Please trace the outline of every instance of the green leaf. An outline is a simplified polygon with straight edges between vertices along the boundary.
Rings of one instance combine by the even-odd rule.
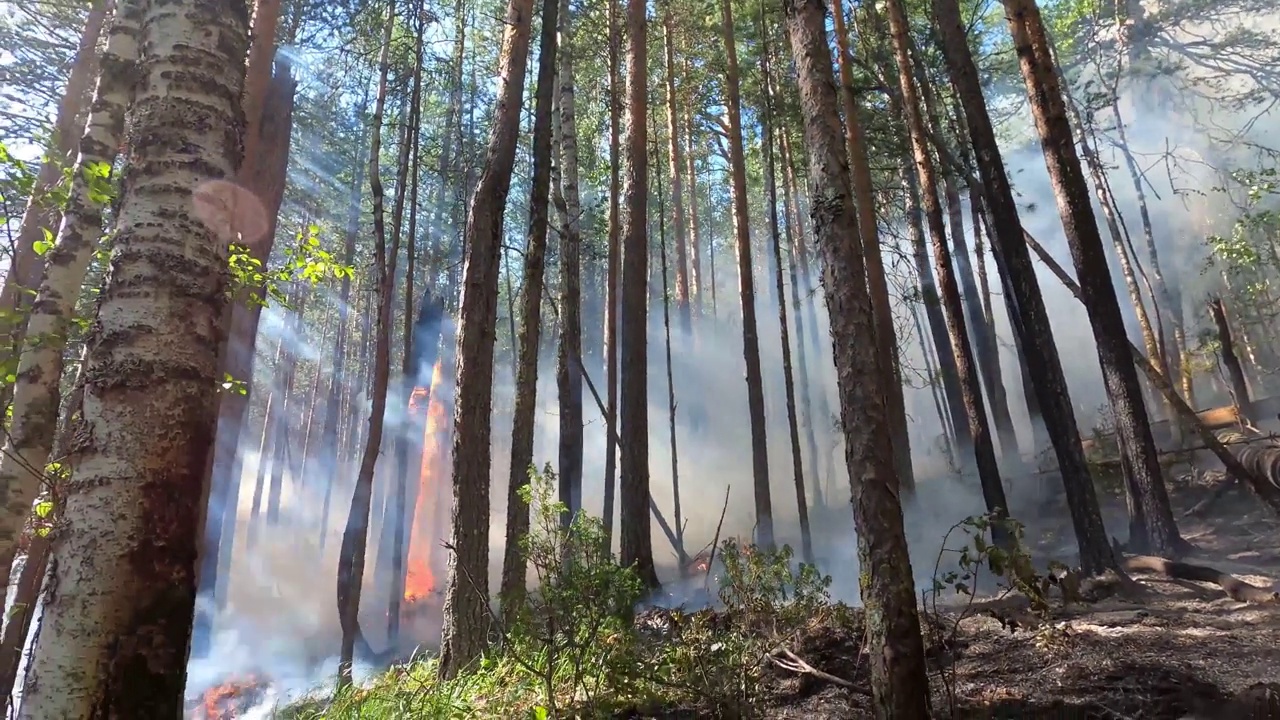
[[[36,254],[42,256],[49,252],[53,247],[55,242],[55,238],[52,232],[47,228],[41,228],[43,235],[43,239],[34,241],[32,247]]]
[[[47,518],[53,510],[53,505],[52,501],[47,500],[41,502],[36,505],[34,510],[37,517],[42,518]]]
[[[549,711],[547,707],[539,705],[534,708],[533,715],[536,720],[547,720],[549,717]]]

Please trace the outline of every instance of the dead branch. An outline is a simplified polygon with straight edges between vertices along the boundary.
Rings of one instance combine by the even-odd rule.
[[[871,696],[870,691],[844,679],[815,668],[786,648],[779,648],[772,653],[766,656],[768,660],[778,667],[785,670],[799,674],[806,674],[857,692],[864,695]]]

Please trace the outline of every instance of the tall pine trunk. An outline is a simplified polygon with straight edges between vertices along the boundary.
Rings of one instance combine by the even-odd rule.
[[[1076,149],[1063,98],[1038,7],[1033,0],[1003,0],[1050,177],[1097,346],[1102,373],[1115,418],[1117,436],[1123,458],[1127,463],[1126,481],[1130,513],[1130,546],[1133,551],[1177,555],[1187,550],[1174,521],[1138,378],[1132,359],[1122,317]]]
[[[520,489],[528,484],[532,467],[539,353],[541,338],[541,319],[549,206],[550,175],[552,154],[551,131],[553,103],[556,92],[556,59],[558,36],[557,18],[560,0],[542,0],[541,32],[533,131],[533,170],[529,203],[530,210],[520,297],[520,325],[510,466],[507,497],[506,539],[500,592],[505,615],[510,618],[515,616],[509,612],[522,604],[526,585],[527,561],[521,540],[529,533],[530,507],[521,497]]]
[[[725,84],[728,122],[728,140],[732,195],[732,214],[737,256],[748,412],[751,436],[752,471],[756,518],[756,542],[763,548],[772,549],[774,545],[772,503],[769,485],[768,458],[763,387],[756,313],[747,192],[746,170],[741,121],[741,105],[734,22],[730,0],[722,0],[722,25],[727,61]]]
[[[874,389],[879,375],[873,307],[865,283],[865,266],[857,248],[846,241],[856,232],[856,214],[841,134],[830,52],[826,42],[825,8],[820,0],[785,0],[783,5],[797,69],[807,148],[814,227],[824,264],[824,288],[828,303],[852,502],[856,530],[863,605],[879,622],[868,624],[867,641],[869,649],[874,714],[882,718],[926,718],[929,714],[928,682],[911,563],[907,548],[883,395]]]
[[[618,0],[607,0],[609,84],[609,194],[605,302],[604,356],[606,383],[606,409],[605,470],[602,514],[606,545],[612,548],[618,452],[617,443],[618,425],[619,361],[618,347],[620,302],[619,291],[622,255],[620,149],[622,102],[623,90],[620,69],[620,51],[621,35],[617,20]]]
[[[889,0],[886,4],[901,88],[902,104],[917,168],[923,191],[923,205],[933,245],[936,278],[945,316],[950,348],[955,360],[963,404],[984,499],[988,511],[998,517],[1007,516],[1008,509],[980,387],[962,304],[950,253],[947,247],[942,210],[938,200],[937,174],[926,132],[924,112],[910,56],[907,18],[901,0]],[[1007,541],[1006,528],[999,523],[992,526],[992,538],[998,542]]]
[[[439,674],[446,679],[455,677],[479,657],[486,645],[490,619],[488,607],[491,423],[492,392],[497,318],[498,274],[505,205],[515,159],[531,32],[532,0],[509,0],[504,22],[497,101],[482,173],[471,199],[464,246],[463,285],[457,341],[456,401],[452,458],[453,507],[451,511],[450,558],[445,590],[444,623]]]
[[[647,98],[648,94],[646,0],[627,0],[625,22],[627,42],[626,73],[626,125],[623,146],[625,154],[625,174],[622,191],[624,212],[619,227],[623,247],[620,328],[621,352],[620,423],[621,450],[620,467],[620,562],[625,567],[632,567],[646,587],[657,588],[659,583],[654,566],[650,522],[650,482],[648,424],[648,307],[648,232]]]
[[[815,563],[814,559],[805,486],[795,387],[793,375],[789,326],[785,298],[779,219],[774,146],[773,81],[770,69],[771,58],[768,40],[770,29],[765,19],[765,8],[762,1],[761,50],[764,98],[763,135],[765,165],[764,170],[770,238],[774,262],[776,292],[778,299],[778,313],[782,354],[782,365],[793,475],[802,545],[802,556],[807,563]]]
[[[1095,574],[1118,566],[1107,536],[1090,473],[1085,457],[1048,315],[1026,244],[1017,211],[969,45],[957,0],[933,0],[933,6],[952,81],[963,105],[992,223],[992,252],[1002,281],[1008,314],[1027,361],[1027,365],[1050,438],[1054,446],[1079,547],[1081,567],[1086,574]]]

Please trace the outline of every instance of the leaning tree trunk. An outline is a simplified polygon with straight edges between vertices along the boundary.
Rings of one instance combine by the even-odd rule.
[[[743,147],[738,67],[731,0],[722,0],[722,24],[727,60],[727,71],[725,81],[727,96],[728,136],[734,232],[737,250],[744,355],[752,449],[752,470],[756,518],[756,541],[762,548],[773,549],[774,535],[769,476],[764,400],[757,325],[747,198],[746,168]]]
[[[522,605],[526,588],[527,562],[522,540],[529,532],[531,507],[522,499],[520,489],[529,484],[533,460],[533,450],[541,324],[552,153],[552,113],[556,87],[557,19],[560,0],[543,0],[538,72],[533,127],[533,169],[529,202],[530,210],[520,297],[521,312],[510,466],[507,499],[506,538],[500,594],[506,618],[515,618],[514,610]],[[571,502],[562,485],[560,501]],[[578,509],[570,503],[570,515]]]
[[[142,5],[130,0],[123,0],[112,21],[101,61],[102,69],[87,122],[80,140],[67,205],[39,288],[31,305],[25,344],[16,370],[11,421],[0,457],[0,588],[7,588],[18,541],[42,483],[55,436],[61,399],[60,384],[63,372],[63,357],[73,313],[88,266],[102,234],[103,202],[110,189],[111,169],[121,145],[126,107],[130,102],[137,71]]]
[[[561,287],[560,330],[557,359],[557,387],[560,412],[558,458],[561,499],[572,509],[582,509],[583,424],[582,370],[581,223],[581,206],[578,182],[578,159],[572,38],[573,32],[568,0],[561,0],[559,11],[560,28],[558,88],[560,187],[564,202],[564,209],[559,251],[561,263],[560,276]]]
[[[45,261],[35,247],[37,242],[44,240],[44,232],[57,233],[59,213],[63,210],[54,191],[62,181],[64,169],[78,160],[75,154],[82,139],[86,112],[90,110],[95,78],[99,78],[98,42],[110,11],[118,18],[122,12],[113,0],[95,0],[91,4],[55,119],[51,143],[30,191],[29,200],[13,243],[13,254],[0,291],[0,350],[5,360],[6,373],[16,369],[27,332],[26,315],[32,305],[32,292],[38,290]],[[7,406],[13,387],[0,385],[0,406]],[[111,153],[113,158],[117,150],[113,146]]]
[[[1008,509],[980,387],[959,291],[946,238],[942,212],[937,193],[937,174],[926,133],[924,114],[910,56],[907,18],[901,0],[889,0],[886,4],[900,82],[902,104],[918,173],[923,189],[923,204],[932,240],[937,283],[945,314],[950,348],[955,359],[964,409],[983,495],[988,511],[1000,519],[1007,516]],[[1007,542],[1006,528],[998,522],[991,527],[993,540]]]
[[[373,116],[370,155],[368,170],[372,203],[375,249],[373,272],[377,330],[374,339],[370,412],[367,433],[340,546],[337,566],[336,605],[342,634],[337,682],[340,689],[352,682],[352,665],[356,644],[364,641],[359,623],[359,609],[363,586],[373,485],[377,460],[380,453],[390,369],[391,310],[394,299],[394,278],[399,238],[392,236],[389,254],[385,218],[385,195],[380,172],[382,127],[388,82],[392,34],[396,19],[396,2],[388,2],[381,43],[378,87]]]
[[[196,593],[197,563],[208,492],[205,476],[216,424],[217,360],[224,333],[221,320],[225,303],[227,246],[241,231],[228,182],[239,162],[242,125],[240,104],[249,21],[244,3],[214,0],[145,7],[135,97],[125,124],[131,131],[111,267],[88,343],[82,431],[77,437],[77,463],[66,487],[62,525],[53,543],[53,577],[24,691],[21,718],[176,717],[182,713],[185,672]]]
[[[485,648],[489,627],[488,601],[489,545],[488,541],[492,390],[498,291],[498,262],[503,232],[503,217],[516,151],[531,32],[532,0],[509,0],[499,64],[502,71],[484,167],[472,198],[466,232],[464,274],[457,348],[456,404],[452,458],[453,507],[451,513],[451,553],[445,591],[444,624],[439,672],[442,678],[454,678],[476,659]]]
[[[1089,469],[1085,459],[1066,383],[1047,312],[1022,231],[1017,208],[1008,180],[969,45],[957,0],[932,0],[952,81],[963,105],[992,223],[992,253],[1002,281],[1009,319],[1023,349],[1048,432],[1054,446],[1079,547],[1082,571],[1090,575],[1117,568],[1117,562],[1107,537]]]
[[[625,26],[627,36],[625,166],[623,198],[626,213],[621,216],[620,235],[624,250],[619,333],[623,351],[620,360],[621,379],[620,436],[622,440],[620,471],[620,560],[623,567],[632,567],[646,587],[657,588],[659,583],[654,566],[650,522],[650,477],[648,441],[648,381],[647,311],[648,239],[646,220],[648,215],[647,110],[647,45],[645,0],[627,0]]]
[[[1052,61],[1038,7],[1033,0],[1003,0],[1042,145],[1042,149],[1058,203],[1060,215],[1081,286],[1115,420],[1120,449],[1130,467],[1126,479],[1130,509],[1130,548],[1135,551],[1177,555],[1187,549],[1174,521],[1138,378],[1128,347],[1127,336],[1089,196],[1088,187],[1077,155],[1055,66]]]
[[[867,282],[876,316],[877,352],[882,386],[885,393],[893,442],[895,470],[905,493],[914,493],[914,480],[907,420],[890,299],[881,253],[873,183],[864,134],[854,94],[850,56],[841,0],[835,0],[832,7],[845,118],[846,142],[858,215],[859,241],[862,245],[868,274]]]
[[[797,70],[807,147],[814,227],[824,262],[824,288],[830,313],[843,430],[857,538],[863,602],[870,616],[880,620],[867,626],[874,713],[880,718],[926,718],[929,714],[928,682],[910,558],[907,547],[882,393],[875,390],[879,371],[875,348],[874,311],[864,282],[865,268],[861,256],[846,240],[856,232],[856,215],[841,135],[831,57],[826,41],[824,4],[819,0],[783,0]]]

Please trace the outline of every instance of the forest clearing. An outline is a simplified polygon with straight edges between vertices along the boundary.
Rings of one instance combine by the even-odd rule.
[[[1280,7],[1269,0],[248,0],[0,0],[0,560],[0,712],[22,720],[497,718],[1280,718],[1280,27]]]

